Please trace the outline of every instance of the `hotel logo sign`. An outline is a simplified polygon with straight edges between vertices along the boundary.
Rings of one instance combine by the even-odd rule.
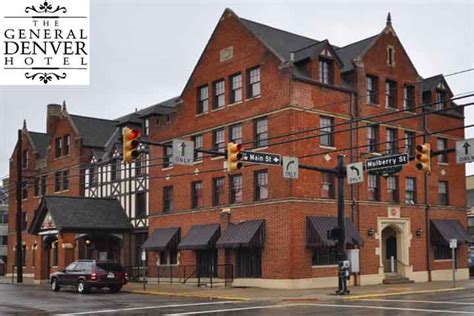
[[[0,64],[0,85],[89,85],[90,45],[89,46],[90,28],[89,24],[90,0],[16,0],[3,2],[0,17],[0,35],[1,39]]]

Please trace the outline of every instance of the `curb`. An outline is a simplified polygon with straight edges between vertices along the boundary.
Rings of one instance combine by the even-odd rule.
[[[238,301],[247,301],[251,300],[249,298],[241,297],[228,296],[210,295],[203,295],[187,293],[179,293],[167,292],[143,290],[124,290],[121,292],[126,292],[136,294],[158,295],[165,296],[188,297],[194,298],[198,298],[212,300],[217,300]]]
[[[458,291],[467,289],[462,287],[458,287],[456,288],[446,288],[442,289],[426,290],[411,291],[397,292],[388,293],[372,294],[358,295],[350,297],[344,297],[343,300],[350,300],[365,299],[381,297],[394,296],[405,295],[414,294],[435,293],[439,292],[443,292]]]

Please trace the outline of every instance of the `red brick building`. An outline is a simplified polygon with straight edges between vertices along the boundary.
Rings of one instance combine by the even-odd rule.
[[[230,10],[225,10],[181,94],[182,102],[166,122],[150,119],[150,139],[165,144],[176,138],[193,139],[196,147],[223,150],[228,141],[243,143],[245,149],[299,157],[300,163],[335,168],[337,153],[345,154],[345,163],[360,161],[373,156],[407,151],[413,155],[415,145],[423,142],[424,131],[433,149],[453,148],[455,140],[463,138],[463,111],[447,100],[453,95],[442,75],[424,79],[417,71],[393,28],[389,17],[384,28],[375,35],[343,47],[334,46],[328,40],[318,41],[241,18]],[[283,178],[281,167],[248,164],[238,173],[225,173],[223,157],[196,154],[194,167],[173,165],[171,148],[152,147],[149,156],[163,158],[162,165],[150,169],[150,237],[145,246],[151,253],[148,263],[154,277],[169,266],[196,266],[186,278],[199,273],[220,277],[223,265],[231,265],[235,273],[234,285],[294,288],[327,286],[336,283],[335,249],[322,230],[334,224],[337,212],[335,178],[331,175],[301,169],[297,180]],[[433,158],[431,175],[426,176],[411,163],[400,172],[387,178],[367,174],[364,183],[346,187],[346,215],[350,219],[353,239],[347,242],[349,247],[360,250],[360,271],[354,279],[359,285],[381,283],[391,272],[417,282],[448,279],[451,265],[447,239],[456,236],[460,241],[457,253],[459,278],[468,278],[464,228],[466,224],[465,194],[451,194],[463,191],[464,166],[456,164],[451,153]],[[446,109],[438,113],[427,114],[425,126],[421,112],[434,109]],[[395,271],[391,271],[390,256],[395,258]],[[389,116],[366,117],[398,111]],[[460,128],[450,132],[441,132],[450,127]],[[309,129],[313,132],[296,133]]]
[[[41,174],[70,170],[58,179],[71,178],[65,190],[61,179],[58,194],[96,198],[114,197],[120,201],[133,227],[133,235],[123,237],[119,256],[111,257],[127,265],[139,264],[138,256],[142,242],[148,253],[149,278],[162,278],[168,272],[185,279],[214,276],[221,279],[231,270],[235,285],[292,288],[336,286],[335,244],[327,239],[326,231],[334,226],[338,207],[334,175],[299,169],[299,179],[285,179],[279,166],[247,165],[238,172],[226,173],[223,156],[195,153],[193,166],[173,165],[171,147],[145,146],[145,159],[130,166],[116,165],[122,151],[117,143],[122,126],[139,127],[147,139],[167,145],[175,138],[193,139],[195,148],[223,150],[228,142],[242,143],[245,149],[297,157],[302,164],[333,168],[339,153],[345,154],[345,164],[380,155],[407,152],[412,155],[416,144],[423,143],[423,134],[433,149],[452,148],[456,140],[464,138],[464,115],[449,99],[453,95],[442,75],[424,79],[417,71],[388,19],[384,28],[375,35],[342,47],[301,36],[241,18],[230,10],[225,10],[180,96],[115,120],[82,119],[84,129],[75,127],[82,117],[73,117],[56,106],[48,107],[48,129],[46,134],[28,132],[24,127],[25,174],[38,179],[41,193]],[[360,270],[350,281],[361,285],[381,283],[388,276],[396,275],[418,282],[449,279],[451,265],[448,239],[458,238],[458,278],[468,278],[467,267],[465,193],[464,182],[464,166],[455,164],[454,153],[433,157],[431,175],[417,171],[412,162],[399,173],[386,177],[365,173],[364,183],[345,186],[345,207],[348,220],[347,247],[359,250]],[[26,273],[39,279],[46,279],[48,269],[32,269],[42,255],[35,252],[43,237],[25,233]],[[79,255],[81,244],[74,241],[77,236],[68,235],[57,256],[59,269]],[[41,200],[29,191],[23,202],[28,226]],[[57,140],[71,145],[68,155],[56,156]],[[14,225],[10,225],[9,258],[14,254]],[[10,194],[10,223],[14,223],[15,195]],[[15,180],[15,151],[12,156],[10,178]],[[46,186],[56,187],[54,176],[46,178]],[[99,142],[86,142],[98,135]],[[437,109],[439,113],[425,113]],[[395,264],[392,271],[391,256]]]

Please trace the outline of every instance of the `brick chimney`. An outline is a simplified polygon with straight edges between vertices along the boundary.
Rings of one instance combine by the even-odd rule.
[[[52,133],[53,130],[55,126],[59,120],[61,116],[61,109],[62,111],[61,105],[57,104],[51,104],[47,105],[47,130],[46,130],[48,134]]]

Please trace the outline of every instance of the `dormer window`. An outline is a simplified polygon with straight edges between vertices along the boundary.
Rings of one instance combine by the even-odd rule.
[[[333,64],[332,60],[321,58],[319,61],[319,81],[322,83],[328,84],[332,84],[333,78]]]
[[[392,66],[391,67],[395,66],[395,51],[393,47],[392,46],[388,46],[387,49],[387,62],[388,66]]]
[[[447,108],[446,92],[442,90],[437,90],[436,93],[436,110],[442,110]]]
[[[57,158],[61,157],[62,153],[62,139],[63,138],[59,137],[55,139],[55,158]]]
[[[65,156],[69,155],[70,151],[70,135],[65,135],[63,138],[63,155]]]
[[[28,150],[23,150],[22,155],[22,162],[21,160],[22,168],[24,169],[28,167]]]
[[[149,119],[145,119],[144,122],[143,134],[144,136],[149,135],[149,131],[150,125]]]

